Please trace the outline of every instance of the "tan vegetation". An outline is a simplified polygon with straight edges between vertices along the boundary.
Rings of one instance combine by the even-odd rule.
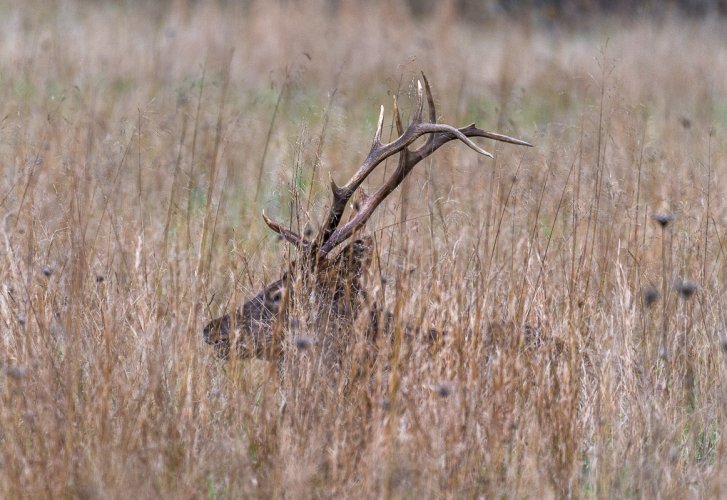
[[[668,19],[602,23],[588,32],[508,19],[469,25],[444,7],[426,18],[413,18],[398,3],[368,6],[343,1],[337,11],[314,0],[303,2],[260,2],[237,6],[162,4],[119,6],[74,1],[0,8],[0,235],[0,494],[4,497],[457,497],[720,496],[725,485],[726,365],[724,137],[727,131],[727,48],[719,22]],[[348,350],[338,364],[323,362],[317,332],[291,321],[284,333],[284,362],[220,360],[202,338],[204,323],[240,304],[278,277],[294,254],[269,231],[260,217],[261,209],[301,233],[317,229],[330,197],[327,174],[348,179],[369,149],[379,107],[397,94],[402,111],[410,111],[420,70],[427,72],[443,122],[477,125],[531,141],[533,149],[479,140],[495,161],[449,145],[421,164],[367,223],[365,233],[375,241],[375,292],[393,315],[394,337],[377,339],[375,362],[360,370],[371,349],[357,324],[340,335]],[[401,335],[410,322],[421,330],[444,329],[448,335],[434,343]],[[384,171],[367,181],[379,187]]]

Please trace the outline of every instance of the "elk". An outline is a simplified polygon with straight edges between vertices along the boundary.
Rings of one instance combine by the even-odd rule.
[[[361,231],[376,209],[404,180],[416,165],[450,141],[458,140],[479,154],[493,159],[491,154],[470,141],[470,137],[481,137],[522,146],[532,146],[528,142],[504,135],[479,129],[474,124],[461,128],[438,123],[436,109],[428,80],[422,72],[423,85],[418,80],[417,97],[409,125],[404,130],[397,102],[394,96],[393,113],[398,137],[389,143],[383,143],[381,138],[384,124],[384,106],[381,106],[378,123],[368,155],[348,182],[340,187],[331,179],[332,202],[316,236],[310,240],[271,220],[263,213],[263,219],[270,229],[296,248],[297,258],[280,279],[269,285],[231,314],[210,321],[204,328],[204,341],[214,346],[220,357],[227,357],[234,344],[237,356],[244,358],[278,359],[282,351],[283,323],[296,297],[292,290],[304,290],[316,309],[313,315],[318,326],[350,325],[361,311],[368,296],[364,277],[372,259],[373,241],[371,237],[357,238],[336,253],[336,249]],[[391,176],[371,195],[360,190],[357,209],[345,224],[341,223],[347,205],[367,177],[385,160],[398,154],[398,164]],[[369,334],[374,335],[391,320],[391,313],[382,313],[375,304],[369,304],[367,321]],[[413,150],[409,147],[422,136],[426,140]],[[425,97],[428,109],[428,120],[423,117]]]

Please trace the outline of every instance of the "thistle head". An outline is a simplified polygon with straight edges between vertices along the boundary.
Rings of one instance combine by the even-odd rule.
[[[652,219],[655,221],[663,228],[667,227],[671,222],[675,220],[676,216],[672,213],[658,213],[652,215]]]
[[[687,300],[691,298],[698,289],[697,283],[687,280],[678,280],[674,286],[681,298]]]
[[[647,286],[643,291],[643,300],[646,307],[650,307],[654,305],[659,298],[659,293],[657,289],[653,286]]]

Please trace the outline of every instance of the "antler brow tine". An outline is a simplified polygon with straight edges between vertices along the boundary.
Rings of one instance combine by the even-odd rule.
[[[266,224],[276,233],[283,237],[287,241],[299,249],[302,247],[306,247],[310,245],[310,242],[296,233],[283,227],[283,226],[267,217],[263,209],[262,216]]]

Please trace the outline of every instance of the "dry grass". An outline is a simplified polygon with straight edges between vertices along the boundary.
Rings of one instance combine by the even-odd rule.
[[[0,247],[0,494],[4,497],[325,497],[722,496],[725,489],[726,365],[725,350],[726,218],[727,46],[719,23],[692,24],[678,19],[602,26],[596,31],[570,32],[505,21],[479,26],[461,24],[445,11],[415,22],[401,8],[343,6],[334,14],[317,2],[228,6],[130,8],[71,2],[0,8],[0,159]],[[381,294],[399,320],[447,329],[442,345],[380,341],[378,360],[368,375],[356,371],[366,346],[352,326],[349,352],[338,367],[320,361],[316,347],[298,353],[292,345],[281,370],[258,361],[220,363],[200,338],[203,323],[251,295],[281,272],[288,250],[263,226],[260,210],[289,221],[293,202],[314,227],[328,198],[326,175],[344,180],[367,152],[379,106],[397,92],[407,108],[419,69],[428,73],[444,121],[461,126],[469,122],[534,141],[535,150],[495,144],[496,161],[483,160],[464,147],[448,146],[415,172],[367,225],[377,239]],[[672,287],[679,279],[699,286],[691,296]],[[663,230],[652,214],[675,214]],[[315,338],[316,331],[288,332]]]

